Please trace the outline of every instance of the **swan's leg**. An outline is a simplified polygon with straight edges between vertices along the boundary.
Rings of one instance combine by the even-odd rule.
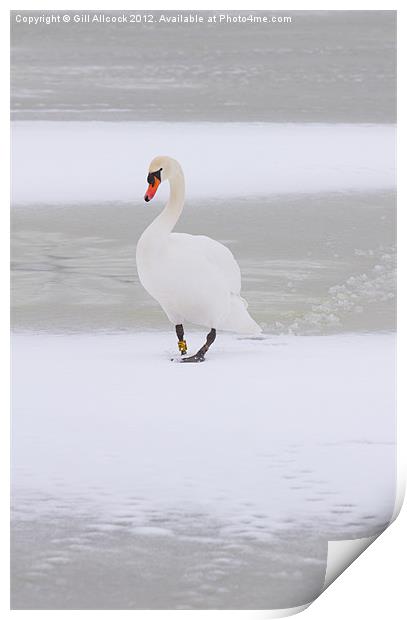
[[[213,327],[207,336],[206,342],[197,353],[193,356],[186,358],[182,359],[182,362],[203,362],[205,359],[205,355],[211,345],[215,341],[216,335],[216,331]]]
[[[185,340],[184,339],[184,329],[182,324],[178,324],[177,326],[176,324],[176,332],[178,339],[178,347],[181,354],[181,355],[185,355],[187,352],[187,344]]]

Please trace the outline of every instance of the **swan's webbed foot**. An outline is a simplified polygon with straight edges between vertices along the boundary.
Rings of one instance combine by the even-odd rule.
[[[192,356],[186,357],[183,356],[181,357],[170,358],[172,362],[185,363],[183,362],[194,363],[199,363],[205,361],[205,359],[204,355],[200,354],[198,353]]]
[[[204,362],[205,360],[204,354],[203,354],[199,352],[195,354],[195,355],[180,359],[180,362],[185,363],[183,362],[193,363],[197,363]]]
[[[213,327],[207,336],[206,342],[196,354],[192,356],[185,358],[179,359],[180,362],[196,363],[205,362],[205,355],[211,345],[214,341],[216,337],[216,331]]]
[[[216,337],[216,331],[213,327],[207,336],[206,342],[196,354],[192,356],[187,357],[183,357],[187,352],[187,347],[186,342],[184,339],[184,330],[182,324],[178,324],[176,327],[176,331],[178,338],[178,347],[181,354],[181,359],[176,360],[172,357],[171,361],[175,361],[191,363],[200,363],[205,361],[205,355],[211,345],[214,341]]]

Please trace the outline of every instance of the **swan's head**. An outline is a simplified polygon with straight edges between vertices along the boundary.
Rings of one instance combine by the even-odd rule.
[[[145,202],[149,202],[153,198],[161,182],[162,182],[172,177],[181,170],[177,161],[167,156],[156,156],[150,164],[147,177],[148,187],[144,197]]]

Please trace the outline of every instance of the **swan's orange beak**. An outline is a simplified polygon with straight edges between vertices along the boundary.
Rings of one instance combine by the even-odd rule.
[[[146,192],[144,198],[145,201],[148,202],[153,198],[160,184],[160,180],[156,177],[154,177],[153,183],[149,184]]]

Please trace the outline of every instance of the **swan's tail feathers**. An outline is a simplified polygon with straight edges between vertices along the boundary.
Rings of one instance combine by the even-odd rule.
[[[230,312],[221,322],[218,326],[218,329],[222,330],[231,331],[241,334],[248,335],[259,335],[262,331],[261,327],[256,323],[247,311],[247,301],[239,295],[231,294],[231,299]]]

